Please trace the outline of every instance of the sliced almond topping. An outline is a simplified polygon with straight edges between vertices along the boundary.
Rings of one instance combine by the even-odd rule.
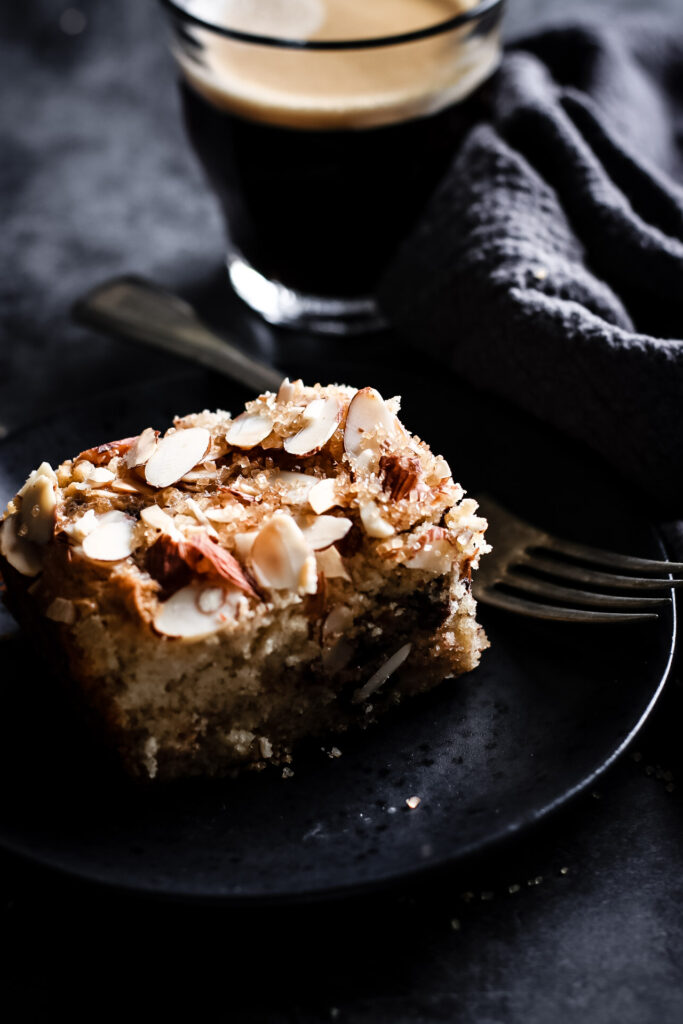
[[[43,462],[31,473],[18,493],[18,497],[23,497],[30,486],[34,483],[37,478],[42,476],[47,478],[56,487],[58,484],[58,479],[56,474],[48,462]]]
[[[380,444],[383,439],[394,437],[398,431],[398,422],[395,415],[389,410],[381,395],[374,388],[364,388],[356,393],[351,402],[348,409],[344,433],[344,447],[347,454],[352,460],[360,456],[363,451],[369,448],[375,453],[379,452]]]
[[[290,403],[297,396],[303,388],[303,383],[301,379],[291,381],[286,376],[281,383],[277,393],[277,402]]]
[[[139,494],[141,489],[128,480],[118,478],[113,481],[110,489],[116,493],[125,494]]]
[[[76,607],[73,601],[60,597],[55,597],[45,612],[45,616],[53,621],[63,623],[69,625],[74,623],[76,619]]]
[[[439,573],[443,573],[447,571],[454,557],[454,549],[447,531],[440,527],[431,527],[424,536],[420,550],[404,563],[408,568]]]
[[[309,555],[305,560],[299,576],[298,587],[300,593],[305,594],[316,594],[318,587],[318,571],[316,559],[314,555]]]
[[[216,539],[218,538],[218,534],[209,521],[209,520],[195,499],[188,497],[186,500],[187,507],[195,518],[201,525],[205,526],[209,535]]]
[[[351,578],[346,569],[342,557],[336,547],[331,547],[316,552],[317,563],[320,570],[327,579],[339,578],[350,582]]]
[[[305,409],[303,413],[303,427],[298,433],[284,441],[284,448],[290,455],[305,456],[311,455],[319,451],[333,435],[340,421],[342,413],[342,405],[334,395],[326,398],[314,399]]]
[[[254,541],[258,535],[258,531],[251,531],[247,532],[239,533],[234,536],[235,551],[238,558],[244,561],[249,557]]]
[[[119,519],[102,522],[106,517],[102,517],[98,526],[83,539],[83,552],[89,559],[99,561],[117,561],[132,555],[135,521],[125,516],[123,520]]]
[[[199,603],[202,593],[207,589],[197,584],[191,584],[177,591],[166,601],[159,606],[154,617],[153,624],[157,632],[170,637],[197,639],[211,635],[221,630],[229,619],[234,617],[234,605],[224,600],[217,610],[211,613],[200,610]]]
[[[312,487],[308,494],[308,502],[315,513],[319,515],[327,511],[337,503],[336,490],[336,484],[334,478],[327,478],[321,480]]]
[[[82,460],[75,464],[72,471],[72,480],[78,482],[84,482],[93,471],[95,468],[92,463],[86,460]]]
[[[212,437],[206,429],[198,427],[177,430],[161,439],[155,451],[146,464],[145,469],[145,478],[150,485],[160,488],[167,487],[179,480],[204,458]]]
[[[175,537],[180,538],[181,536],[174,523],[173,518],[157,505],[151,505],[141,510],[140,517],[145,524],[164,533]]]
[[[89,509],[85,514],[64,527],[64,532],[73,540],[79,543],[98,526],[98,520],[93,509]]]
[[[16,513],[0,523],[0,552],[14,569],[22,575],[32,577],[37,576],[42,570],[40,548],[19,535],[20,521],[19,514]]]
[[[206,587],[199,590],[196,598],[198,609],[204,614],[213,614],[219,610],[225,602],[225,593],[222,587]]]
[[[47,544],[54,532],[56,502],[56,477],[49,464],[43,463],[29,478],[20,492],[21,498],[20,520],[21,536],[32,543]]]
[[[207,536],[202,534],[197,534],[181,543],[181,555],[193,571],[214,573],[247,595],[257,598],[257,594],[237,559],[229,552]]]
[[[304,504],[317,483],[318,478],[309,474],[282,470],[278,470],[273,474],[272,483],[282,488],[282,500],[288,504]]]
[[[266,439],[273,429],[273,418],[263,410],[258,412],[246,412],[237,417],[231,424],[226,433],[226,440],[230,445],[242,449],[249,449],[259,444]]]
[[[394,527],[382,516],[378,506],[374,501],[368,501],[360,507],[360,516],[363,527],[367,535],[373,538],[383,539],[392,536],[395,532]]]
[[[360,703],[366,700],[381,687],[400,666],[405,662],[412,648],[412,644],[408,643],[399,648],[370,678],[366,683],[353,694],[352,699],[352,703]]]
[[[115,475],[112,471],[105,467],[94,467],[87,477],[87,481],[90,486],[96,486],[110,483],[115,479]]]
[[[311,554],[311,550],[298,526],[289,514],[277,513],[259,532],[253,544],[251,552],[252,565],[258,582],[264,587],[281,590],[298,588],[304,564]]]
[[[222,523],[229,523],[241,517],[241,507],[233,505],[218,507],[207,507],[205,513],[208,519],[213,522]]]
[[[83,459],[87,460],[94,465],[99,466],[106,464],[116,455],[124,455],[133,445],[137,441],[137,437],[131,437],[110,442],[82,451],[76,458],[75,463]]]
[[[329,547],[344,537],[353,525],[351,520],[345,517],[341,517],[325,515],[320,515],[300,526],[306,541],[312,550],[319,551]]]
[[[159,432],[150,427],[144,429],[140,435],[135,440],[133,444],[126,454],[125,459],[126,466],[131,469],[145,465],[157,449],[158,443]]]

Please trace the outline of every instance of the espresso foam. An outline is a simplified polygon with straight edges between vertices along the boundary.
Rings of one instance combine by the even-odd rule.
[[[433,113],[465,96],[491,73],[499,58],[498,30],[472,37],[470,25],[458,29],[414,42],[378,48],[331,51],[283,49],[235,41],[200,28],[191,30],[203,47],[201,64],[180,50],[176,54],[188,82],[214,105],[252,120],[278,125],[310,129],[361,128],[397,122]],[[242,31],[302,39],[359,39],[408,32],[441,22],[476,4],[475,0],[259,0],[224,0],[220,5],[203,0],[195,0],[187,9],[207,18],[210,6],[212,23],[220,22]]]

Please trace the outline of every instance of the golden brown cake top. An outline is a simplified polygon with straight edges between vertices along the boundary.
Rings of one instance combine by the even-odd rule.
[[[69,575],[92,574],[135,588],[137,611],[161,634],[190,637],[224,628],[264,607],[312,598],[326,590],[362,589],[367,572],[442,575],[456,563],[475,566],[482,551],[485,521],[475,516],[476,503],[465,499],[445,460],[400,424],[398,398],[383,400],[377,391],[333,385],[308,387],[285,379],[277,394],[265,393],[249,403],[241,415],[206,411],[176,419],[164,434],[150,426],[137,436],[87,449],[54,470],[45,462],[34,472],[7,508],[0,532],[0,554],[24,576],[39,576],[50,550],[58,550]],[[52,617],[67,619],[70,610],[60,605]]]

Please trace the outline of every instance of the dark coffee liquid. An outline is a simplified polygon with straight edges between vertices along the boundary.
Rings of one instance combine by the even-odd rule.
[[[463,108],[456,104],[434,115],[384,127],[350,130],[301,130],[245,120],[208,102],[187,84],[181,84],[187,130],[222,206],[232,243],[260,273],[298,291],[326,296],[370,295],[394,252],[411,227],[453,157],[455,144],[464,127]]]

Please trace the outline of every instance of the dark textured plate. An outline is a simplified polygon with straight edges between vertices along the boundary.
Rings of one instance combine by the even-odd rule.
[[[288,781],[272,770],[229,781],[139,789],[114,776],[75,731],[60,705],[48,671],[37,661],[28,640],[19,636],[3,642],[0,729],[0,765],[7,783],[0,792],[0,844],[13,851],[81,877],[152,893],[238,902],[296,899],[386,885],[483,849],[547,814],[590,783],[624,748],[647,716],[664,684],[673,651],[675,624],[671,605],[656,622],[627,627],[583,627],[538,623],[481,611],[492,645],[477,671],[397,710],[372,729],[337,741],[344,755],[332,760],[315,744],[302,752]],[[424,388],[418,378],[405,384],[405,422],[447,455],[457,477],[475,494],[484,487],[541,524],[569,536],[643,555],[662,555],[653,530],[634,515],[634,500],[585,454],[494,402],[464,392],[457,395],[458,417],[468,428],[452,435],[453,386]],[[245,397],[226,383],[195,373],[110,397],[35,426],[0,446],[0,499],[4,504],[37,461],[47,458],[55,462],[83,448],[206,404],[237,407]],[[420,795],[420,807],[409,811],[405,798]]]

